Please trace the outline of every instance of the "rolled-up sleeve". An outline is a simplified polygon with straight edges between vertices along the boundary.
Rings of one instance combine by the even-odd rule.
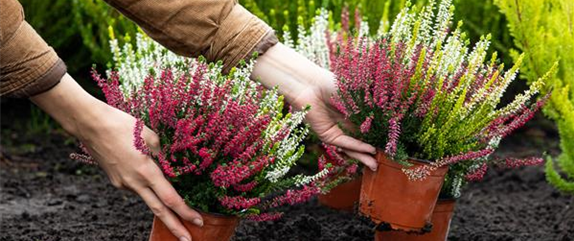
[[[28,97],[41,93],[48,90],[57,84],[66,72],[66,66],[56,53],[35,31],[24,19],[24,13],[19,2],[15,0],[0,0],[0,95],[19,98]]]
[[[234,0],[171,0],[167,1],[147,0],[104,0],[140,26],[149,36],[172,51],[183,56],[194,57],[202,55],[211,61],[223,60],[224,66],[224,71],[228,71],[242,59],[248,58],[253,51],[263,52],[276,43],[277,39],[269,26],[244,8]]]

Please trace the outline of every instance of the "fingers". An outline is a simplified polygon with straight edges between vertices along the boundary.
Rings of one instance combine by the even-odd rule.
[[[153,180],[150,187],[159,198],[163,204],[176,213],[185,220],[187,220],[198,226],[203,226],[203,221],[201,215],[197,212],[189,207],[180,196],[173,187],[162,175],[158,177],[151,180]]]
[[[376,154],[376,148],[368,144],[351,137],[343,134],[341,130],[341,134],[334,138],[329,144],[335,145],[348,150],[356,152],[368,153],[372,154]],[[338,127],[334,127],[337,128],[338,130]]]
[[[358,152],[352,151],[347,149],[343,149],[343,152],[348,156],[359,161],[372,170],[375,171],[377,170],[377,165],[378,167],[376,160],[370,155]]]
[[[182,241],[186,240],[191,241],[191,235],[172,211],[168,207],[164,205],[152,190],[148,188],[143,188],[136,191],[142,198],[155,215],[160,219],[175,237]]]

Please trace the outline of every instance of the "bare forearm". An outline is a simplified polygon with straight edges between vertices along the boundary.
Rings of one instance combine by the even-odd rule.
[[[284,95],[287,101],[293,104],[301,92],[305,91],[311,88],[323,87],[328,86],[329,88],[334,87],[333,82],[333,74],[322,68],[295,51],[280,43],[268,49],[266,53],[258,58],[251,76],[254,79],[260,81],[261,84],[268,88],[272,88],[278,86],[280,94]]]
[[[66,74],[56,86],[48,91],[31,97],[30,100],[32,101],[61,124],[64,129],[76,137],[81,138],[82,133],[82,129],[87,127],[89,123],[94,123],[98,118],[98,109],[106,108],[105,104],[92,96],[88,93],[67,74]]]

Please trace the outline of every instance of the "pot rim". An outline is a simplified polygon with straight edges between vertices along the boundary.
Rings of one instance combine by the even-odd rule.
[[[409,156],[408,155],[406,161],[410,161],[417,162],[425,164],[431,164],[436,162],[430,160],[417,158]],[[396,163],[398,163],[398,162],[394,160],[387,155],[384,150],[380,149],[377,149],[377,154],[381,154],[385,156],[388,159]]]

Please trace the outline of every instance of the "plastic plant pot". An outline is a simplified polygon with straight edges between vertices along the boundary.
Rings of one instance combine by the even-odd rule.
[[[352,180],[341,184],[332,189],[328,194],[322,194],[318,196],[319,203],[323,205],[336,210],[353,212],[355,206],[359,200],[361,189],[362,177],[357,177]]]
[[[431,172],[429,176],[422,180],[409,180],[408,176],[401,170],[404,166],[388,158],[383,152],[379,151],[376,156],[378,164],[378,168],[375,173],[368,168],[364,168],[360,199],[359,212],[378,225],[388,225],[390,229],[414,232],[426,232],[430,227],[431,216],[438,198],[445,176],[448,170],[447,166],[441,167]],[[414,165],[408,168],[413,168],[423,165],[431,165],[425,161],[411,159],[407,161]]]
[[[432,228],[431,232],[423,234],[413,233],[398,231],[390,230],[392,231],[377,231],[375,235],[375,241],[389,241],[393,240],[410,241],[446,241],[449,231],[451,221],[455,207],[455,199],[442,199],[437,201],[434,211],[432,215]]]
[[[189,231],[192,237],[192,240],[211,241],[229,241],[235,232],[235,230],[239,223],[239,218],[235,216],[230,216],[215,214],[201,213],[204,225],[199,227],[190,222],[183,220],[182,221],[184,225]],[[179,241],[178,237],[175,237],[160,219],[154,216],[153,224],[150,236],[149,241]]]

